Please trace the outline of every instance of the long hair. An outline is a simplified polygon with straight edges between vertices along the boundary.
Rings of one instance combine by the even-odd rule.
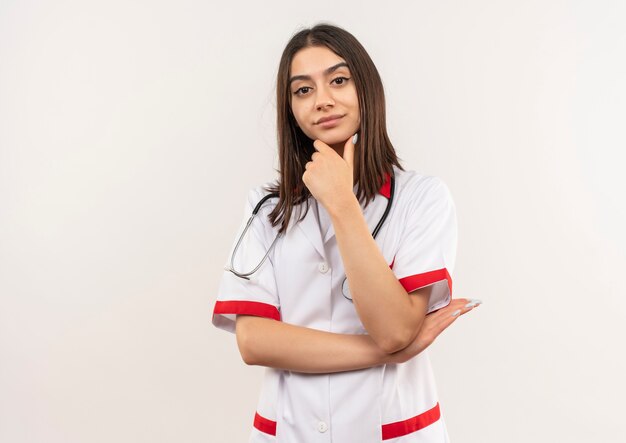
[[[281,57],[277,77],[277,131],[279,155],[279,180],[265,189],[271,192],[278,192],[279,200],[276,206],[268,216],[273,226],[281,224],[279,232],[283,233],[288,227],[294,207],[306,202],[306,212],[309,208],[308,199],[311,195],[302,180],[306,164],[316,150],[313,146],[313,141],[306,136],[298,126],[291,109],[291,100],[289,84],[291,62],[298,51],[307,47],[324,46],[346,61],[356,88],[360,112],[359,147],[355,152],[355,167],[354,176],[357,187],[357,199],[366,206],[375,196],[382,185],[386,174],[391,174],[394,165],[403,170],[387,132],[384,90],[380,76],[371,58],[357,39],[344,29],[325,23],[320,23],[313,27],[301,30],[292,37],[286,46]],[[305,211],[299,220],[307,216]]]

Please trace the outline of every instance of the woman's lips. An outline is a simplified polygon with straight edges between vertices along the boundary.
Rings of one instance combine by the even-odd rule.
[[[343,117],[344,116],[340,116],[338,117],[333,119],[318,123],[318,127],[319,126],[326,128],[330,128],[335,126],[339,124],[339,123]]]

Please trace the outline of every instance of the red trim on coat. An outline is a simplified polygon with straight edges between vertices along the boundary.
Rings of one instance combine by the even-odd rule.
[[[407,435],[422,429],[430,425],[439,420],[441,415],[440,413],[439,402],[433,408],[423,413],[409,419],[388,424],[384,424],[382,427],[382,440],[386,440]]]
[[[220,314],[237,314],[250,315],[268,318],[280,321],[280,313],[276,307],[270,304],[252,301],[217,301],[214,308],[213,315]]]
[[[399,281],[407,292],[408,293],[420,288],[443,280],[447,280],[450,296],[452,293],[452,279],[446,268],[431,271],[402,278]]]
[[[276,429],[277,423],[274,421],[265,418],[258,414],[258,411],[255,415],[254,422],[253,424],[255,428],[264,433],[274,436],[276,436]]]
[[[438,402],[433,408],[423,413],[409,419],[392,423],[382,425],[382,439],[386,440],[403,436],[418,431],[434,423],[440,419],[440,410]],[[266,418],[256,412],[255,414],[253,426],[260,431],[269,435],[276,436],[277,422]]]

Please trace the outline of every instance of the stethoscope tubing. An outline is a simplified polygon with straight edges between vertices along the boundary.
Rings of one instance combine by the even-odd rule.
[[[278,240],[283,234],[278,234],[257,266],[249,272],[239,272],[234,269],[234,259],[237,251],[246,233],[263,204],[270,198],[280,197],[278,193],[270,193],[262,198],[255,206],[250,217],[247,222],[245,227],[237,242],[231,255],[230,263],[230,267],[226,269],[242,279],[250,280],[250,276],[254,274],[261,267],[268,257]],[[395,190],[395,175],[392,170],[390,177],[390,194],[388,202],[384,212],[381,218],[374,229],[372,233],[374,240],[387,218],[393,202]],[[346,275],[342,283],[342,295],[348,300],[352,302]]]
[[[250,276],[254,274],[262,265],[266,260],[277,241],[283,234],[278,234],[275,238],[270,247],[260,262],[255,268],[248,272],[239,273],[234,268],[234,258],[239,247],[246,233],[263,204],[270,198],[279,197],[279,193],[270,193],[262,198],[257,204],[248,220],[244,229],[237,242],[231,255],[230,268],[226,269],[242,279],[250,280]]]

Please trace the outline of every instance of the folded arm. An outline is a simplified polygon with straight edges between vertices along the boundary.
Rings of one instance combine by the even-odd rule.
[[[437,336],[460,316],[451,316],[456,309],[460,310],[461,315],[472,309],[466,306],[468,299],[455,299],[447,307],[427,316],[417,336],[402,350],[392,353],[382,350],[369,335],[356,335],[332,333],[294,325],[261,317],[238,315],[236,322],[236,333],[238,346],[243,359],[247,364],[264,366],[304,373],[331,373],[363,369],[389,363],[402,363],[417,355],[429,346]]]

